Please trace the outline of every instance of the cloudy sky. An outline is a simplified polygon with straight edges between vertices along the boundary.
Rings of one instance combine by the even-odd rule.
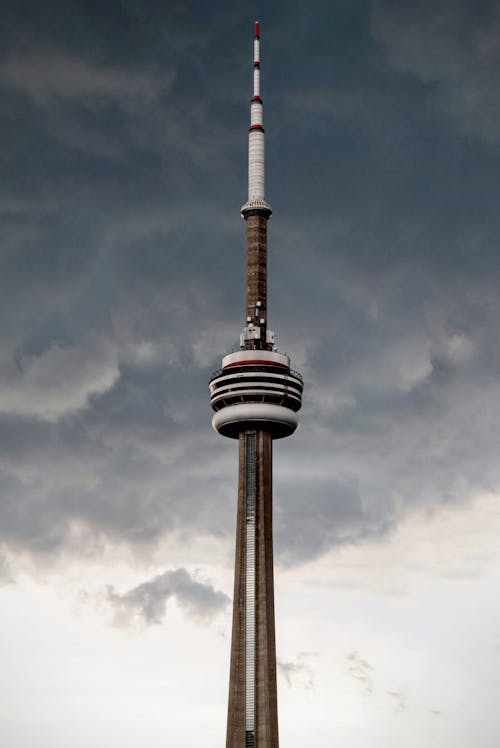
[[[275,449],[275,516],[278,682],[281,745],[347,745],[351,748],[497,748],[500,725],[500,587],[499,329],[500,4],[494,0],[353,0],[253,3],[128,0],[6,1],[0,13],[1,162],[0,177],[0,738],[8,748],[121,748],[166,746],[220,748],[225,739],[236,494],[236,445],[211,431],[207,381],[223,354],[236,348],[244,311],[244,226],[238,212],[245,195],[253,20],[262,23],[263,92],[268,154],[267,196],[275,211],[269,225],[270,323],[306,382],[301,429]]]

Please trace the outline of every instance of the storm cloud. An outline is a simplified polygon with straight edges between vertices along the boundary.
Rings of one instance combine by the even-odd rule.
[[[224,353],[236,348],[243,311],[244,228],[238,213],[245,196],[248,65],[242,40],[249,35],[246,15],[190,3],[159,4],[115,3],[108,17],[91,4],[53,2],[51,15],[34,3],[27,14],[8,3],[1,37],[0,85],[4,102],[0,123],[5,152],[0,191],[1,234],[0,317],[0,537],[14,574],[18,552],[53,561],[60,554],[98,553],[101,541],[136,550],[167,539],[211,537],[230,550],[233,543],[236,475],[235,450],[211,432],[206,381]],[[288,350],[306,382],[301,428],[294,438],[276,446],[276,523],[278,562],[298,564],[339,545],[385,535],[410,513],[461,504],[500,485],[496,444],[500,412],[497,238],[499,234],[497,124],[498,59],[493,46],[499,13],[494,3],[451,3],[441,0],[435,4],[375,2],[369,19],[359,3],[315,8],[323,23],[311,25],[311,13],[278,3],[266,10],[264,95],[269,158],[268,195],[275,212],[270,223],[270,316],[281,350]],[[139,592],[126,599],[126,609],[147,610]],[[297,45],[308,59],[307,68],[295,65]],[[172,592],[162,592],[154,618]]]
[[[200,622],[209,622],[216,615],[224,610],[230,602],[229,598],[223,592],[215,590],[211,584],[197,580],[184,567],[167,571],[121,594],[116,592],[114,586],[108,586],[106,599],[114,610],[113,621],[116,626],[128,626],[137,618],[141,619],[146,625],[158,624],[162,622],[169,599],[174,598],[179,606],[184,609],[188,617]]]
[[[438,3],[422,2],[415,4],[382,1],[374,3],[373,28],[376,39],[382,43],[392,64],[404,71],[410,72],[434,89],[432,97],[438,107],[447,113],[467,133],[480,137],[493,144],[500,140],[500,105],[495,94],[500,82],[500,58],[498,52],[498,38],[500,30],[500,9],[497,3],[489,2],[473,5],[464,0],[460,2],[442,1]]]

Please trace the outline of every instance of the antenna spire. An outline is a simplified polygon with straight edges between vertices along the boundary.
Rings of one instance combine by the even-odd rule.
[[[253,95],[250,105],[250,113],[248,175],[248,200],[241,208],[242,216],[246,218],[248,211],[258,210],[268,218],[271,214],[271,208],[265,199],[265,137],[263,123],[263,104],[260,94],[260,22],[255,20],[254,32],[253,77]]]

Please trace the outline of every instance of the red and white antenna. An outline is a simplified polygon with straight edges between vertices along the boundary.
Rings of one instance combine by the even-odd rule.
[[[251,210],[265,211],[269,217],[271,213],[271,209],[265,199],[265,136],[263,124],[263,104],[260,94],[260,37],[259,22],[256,20],[254,30],[253,89],[253,96],[251,101],[250,110],[248,186],[248,199],[241,209],[242,215]]]

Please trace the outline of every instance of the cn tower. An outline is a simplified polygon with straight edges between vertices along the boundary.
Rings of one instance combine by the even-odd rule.
[[[246,312],[239,350],[223,357],[221,369],[214,374],[209,383],[211,406],[215,412],[211,424],[221,435],[239,440],[239,469],[233,614],[226,748],[279,748],[278,736],[272,530],[272,441],[289,436],[298,428],[298,412],[301,406],[303,383],[301,376],[291,369],[290,357],[277,351],[274,332],[267,327],[267,224],[272,212],[265,198],[265,138],[263,124],[263,105],[260,93],[260,48],[259,25],[255,22],[253,68],[253,95],[250,106],[248,199],[240,210],[246,225]]]

